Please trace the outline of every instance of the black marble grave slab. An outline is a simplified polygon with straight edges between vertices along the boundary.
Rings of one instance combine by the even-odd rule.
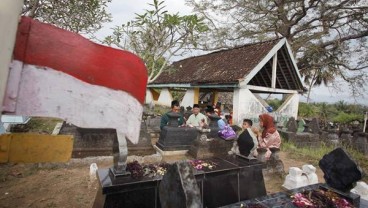
[[[266,195],[265,187],[262,172],[262,168],[264,164],[255,160],[249,160],[235,156],[229,156],[222,158],[213,158],[205,160],[217,164],[212,169],[194,170],[193,172],[201,194],[201,199],[204,207],[218,207],[248,199]],[[100,187],[95,200],[94,207],[160,207],[160,201],[158,196],[159,186],[163,176],[157,176],[153,178],[144,177],[140,179],[134,179],[129,176],[125,177],[119,177],[115,178],[106,170],[102,169],[97,171],[98,178],[100,183]]]
[[[185,127],[179,127],[165,126],[160,133],[160,136],[158,141],[156,144],[161,150],[166,151],[184,150],[188,150],[193,141],[197,138],[198,132],[199,131],[195,128]]]
[[[307,191],[321,189],[325,191],[329,190],[334,192],[339,196],[344,198],[350,202],[351,202],[354,207],[360,207],[360,196],[352,193],[344,193],[332,188],[325,184],[315,184],[313,185],[307,186],[283,192],[280,192],[248,200],[246,200],[224,206],[221,208],[229,208],[248,207],[256,205],[260,207],[269,208],[297,208],[293,205],[291,196],[296,193],[300,193],[304,191]],[[326,208],[330,208],[327,205]]]

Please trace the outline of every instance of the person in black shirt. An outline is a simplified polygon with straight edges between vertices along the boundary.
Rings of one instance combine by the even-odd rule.
[[[252,137],[250,132],[248,131],[251,131],[252,124],[253,124],[251,120],[249,119],[244,119],[243,122],[242,126],[243,130],[241,132],[238,137],[237,144],[238,142],[239,152],[240,154],[246,156],[247,158],[250,154],[252,149],[253,149],[255,144]]]

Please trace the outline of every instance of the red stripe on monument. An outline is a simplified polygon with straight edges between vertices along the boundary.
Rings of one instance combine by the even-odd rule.
[[[21,22],[18,27],[15,47],[14,52],[14,59],[30,64],[49,67],[68,74],[88,83],[107,87],[113,89],[126,91],[135,97],[139,102],[143,103],[145,98],[145,93],[147,81],[147,73],[146,68],[142,60],[137,56],[129,52],[108,47],[91,42],[78,34],[61,29],[54,26],[37,21],[27,17],[22,17]]]

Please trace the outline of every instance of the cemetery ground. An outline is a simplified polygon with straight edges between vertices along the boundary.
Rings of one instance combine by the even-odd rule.
[[[0,207],[91,207],[94,201],[96,195],[98,184],[96,180],[91,181],[89,173],[89,164],[96,162],[99,168],[107,168],[112,166],[112,161],[111,157],[101,157],[97,158],[90,158],[75,160],[66,164],[0,164]],[[297,154],[289,146],[286,150],[281,151],[280,156],[284,164],[284,168],[287,173],[289,167],[301,167],[305,164],[313,164],[317,169],[317,174],[320,182],[324,182],[323,177],[323,173],[319,168],[315,160],[308,157]],[[281,176],[277,174],[266,173],[264,176],[266,188],[268,194],[278,192],[283,190],[282,185],[284,181],[285,175]],[[163,161],[170,162],[177,160],[186,159],[181,157],[163,158]]]

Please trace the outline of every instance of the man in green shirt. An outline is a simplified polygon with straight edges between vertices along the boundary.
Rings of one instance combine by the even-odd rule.
[[[207,119],[205,115],[201,113],[200,112],[200,108],[198,104],[194,104],[193,107],[193,113],[188,119],[186,123],[189,127],[198,127],[203,126],[207,124]]]
[[[167,114],[172,112],[179,113],[180,113],[180,109],[180,105],[178,100],[175,100],[171,102],[171,111],[170,111],[166,113],[161,117],[160,127],[161,131],[165,125],[166,126],[168,124],[169,120],[169,118]],[[182,115],[180,114],[180,119],[179,117],[178,122],[179,126],[180,126],[184,124],[184,119]]]

